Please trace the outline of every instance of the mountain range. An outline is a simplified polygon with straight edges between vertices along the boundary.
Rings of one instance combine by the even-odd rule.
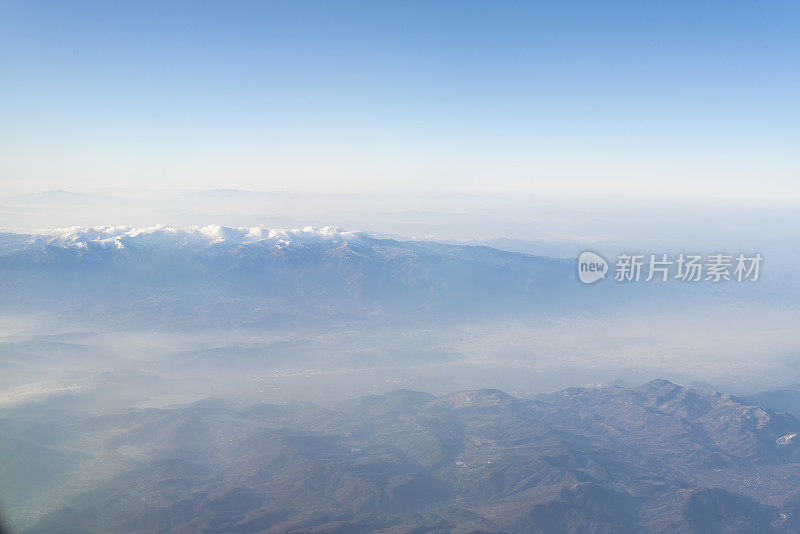
[[[480,246],[388,238],[361,232],[349,232],[333,227],[278,230],[260,227],[233,228],[215,225],[202,227],[77,227],[31,234],[0,233],[0,305],[17,313],[49,313],[67,317],[80,315],[99,323],[147,327],[167,323],[173,328],[210,326],[258,327],[278,321],[318,321],[372,319],[385,321],[448,322],[491,317],[607,310],[609,306],[652,306],[655,299],[680,299],[685,303],[724,296],[729,289],[712,284],[622,284],[607,281],[588,287],[577,282],[574,258],[550,258]]]
[[[50,310],[67,314],[92,309],[98,318],[118,317],[135,322],[166,320],[173,324],[203,321],[248,325],[288,316],[328,318],[338,314],[397,317],[412,311],[430,316],[470,315],[558,306],[576,288],[571,261],[507,252],[487,247],[462,246],[420,241],[399,241],[331,228],[286,230],[211,226],[177,229],[169,227],[135,228],[74,228],[37,234],[1,234],[0,244],[0,296],[7,309]]]
[[[5,410],[0,421],[0,476],[7,492],[1,496],[22,532],[494,532],[797,532],[800,528],[800,420],[786,413],[768,410],[726,394],[684,388],[662,379],[636,387],[573,388],[534,398],[518,398],[497,390],[462,391],[438,397],[426,393],[404,390],[358,398],[328,410],[309,403],[281,405],[257,404],[239,409],[223,401],[208,400],[166,409],[145,409],[92,417],[62,410],[57,402]]]

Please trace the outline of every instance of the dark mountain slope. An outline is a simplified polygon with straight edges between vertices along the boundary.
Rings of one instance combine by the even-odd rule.
[[[464,391],[440,397],[405,390],[351,401],[332,411],[305,404],[281,406],[259,405],[240,410],[224,403],[206,401],[175,409],[135,411],[119,415],[60,420],[56,411],[46,419],[20,408],[3,416],[3,458],[15,457],[15,442],[34,444],[25,462],[49,466],[53,472],[39,483],[40,498],[16,505],[15,517],[26,518],[27,532],[52,532],[55,525],[83,532],[383,532],[445,531],[468,532],[793,532],[798,504],[800,444],[786,436],[800,429],[800,421],[790,416],[758,408],[729,395],[689,390],[660,379],[637,388],[577,388],[532,400],[518,399],[497,390]],[[69,465],[60,460],[66,452],[80,450],[85,457]],[[18,478],[30,472],[16,464],[3,472]],[[64,500],[47,500],[53,494],[71,495]]]

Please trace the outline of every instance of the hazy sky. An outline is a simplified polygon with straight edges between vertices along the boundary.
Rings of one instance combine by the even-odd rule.
[[[292,2],[0,2],[0,195],[51,189],[122,187],[181,189],[232,188],[310,192],[353,191],[385,192],[460,191],[632,193],[785,197],[800,196],[800,109],[800,3],[794,1],[696,2],[450,2],[446,1]]]

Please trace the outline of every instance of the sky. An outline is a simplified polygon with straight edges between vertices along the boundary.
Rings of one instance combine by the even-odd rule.
[[[115,188],[194,190],[221,188],[309,193],[366,192],[373,194],[472,192],[759,197],[784,199],[800,197],[800,111],[797,104],[800,93],[800,3],[792,1],[550,2],[397,1],[185,2],[0,1],[0,197],[53,189],[79,191]]]

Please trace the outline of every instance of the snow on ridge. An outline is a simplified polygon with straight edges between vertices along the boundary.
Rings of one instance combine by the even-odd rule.
[[[357,232],[349,232],[337,227],[329,226],[318,228],[309,226],[301,229],[273,229],[261,226],[251,227],[228,227],[220,225],[194,226],[182,228],[160,225],[147,227],[115,226],[98,226],[94,227],[82,226],[42,230],[33,235],[27,246],[45,245],[85,249],[91,247],[124,249],[129,245],[162,246],[180,246],[207,247],[217,245],[226,245],[230,247],[243,246],[256,243],[283,246],[297,245],[302,246],[326,242],[360,242],[365,235]]]

